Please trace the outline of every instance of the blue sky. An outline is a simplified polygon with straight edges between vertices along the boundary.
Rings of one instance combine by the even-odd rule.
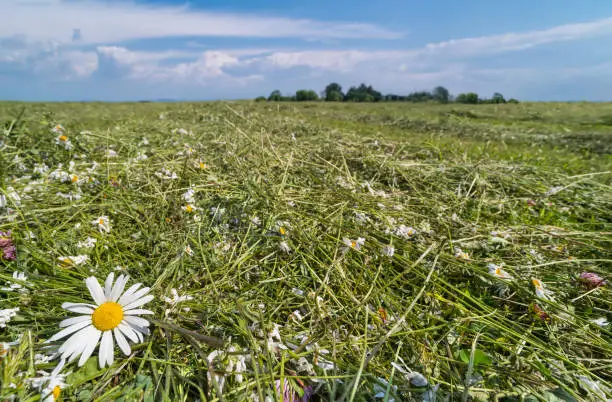
[[[0,99],[27,100],[107,100],[112,101],[169,98],[192,100],[249,98],[268,94],[276,88],[288,94],[302,88],[322,90],[328,82],[337,81],[345,88],[365,81],[384,93],[405,93],[444,85],[453,93],[472,91],[488,97],[494,92],[525,100],[611,100],[612,70],[612,0],[591,0],[587,3],[571,0],[551,0],[500,2],[477,0],[313,0],[298,2],[275,0],[214,0],[189,2],[156,0],[0,0],[0,9],[5,17],[0,27]]]

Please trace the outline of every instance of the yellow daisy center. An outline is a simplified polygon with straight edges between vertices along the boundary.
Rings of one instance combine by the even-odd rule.
[[[286,229],[285,231],[284,227],[281,226],[279,230],[279,231],[281,235],[285,235],[286,233]]]
[[[59,138],[59,140],[63,142],[67,141],[67,139],[68,139],[66,135],[61,135]]]
[[[206,165],[204,162],[199,162],[199,168],[201,169],[205,169]]]
[[[57,385],[53,388],[52,393],[54,400],[57,400],[59,397],[61,393],[61,388]]]
[[[78,177],[77,175],[73,175],[71,179],[71,182],[74,183],[78,181]]]
[[[104,219],[100,218],[98,222],[99,225],[104,225]]]
[[[502,272],[501,274],[501,270],[500,268],[496,268],[495,271],[496,275],[501,276]]]
[[[94,327],[101,331],[108,331],[114,329],[122,322],[124,315],[123,309],[121,305],[115,302],[105,302],[95,309],[92,315],[92,320]]]
[[[189,213],[191,213],[193,211],[193,207],[189,204],[187,204],[185,208],[185,210]]]
[[[351,247],[354,248],[355,248],[357,244],[356,241],[351,241]]]

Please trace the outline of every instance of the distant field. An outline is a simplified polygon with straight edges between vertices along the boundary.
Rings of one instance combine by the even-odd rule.
[[[612,103],[531,103],[496,105],[273,103],[246,102],[85,104],[0,102],[0,280],[0,342],[9,342],[0,348],[0,399],[31,400],[61,390],[61,400],[301,400],[415,400],[592,401],[611,399],[612,313]],[[113,309],[102,322],[95,302],[89,327],[112,334],[113,350],[96,347],[88,360],[79,353],[57,373],[47,377],[60,360],[53,351],[69,337],[44,343],[60,330],[59,322],[76,314],[62,309],[62,303],[93,303],[84,279],[93,275],[110,295],[112,284],[104,282],[110,272],[131,277],[124,289],[141,282],[155,298],[137,309],[151,309],[149,335],[141,320],[131,321],[145,335],[125,347],[113,326]],[[71,342],[85,345],[90,337],[85,335]],[[113,357],[103,369],[98,356]]]

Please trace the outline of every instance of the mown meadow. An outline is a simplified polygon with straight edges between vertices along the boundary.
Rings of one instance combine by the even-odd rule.
[[[190,103],[0,103],[0,301],[0,400],[231,401],[393,401],[497,400],[502,401],[605,401],[612,397],[612,300],[609,286],[612,261],[612,103],[531,103],[488,105],[434,105],[399,103],[286,103],[241,101]]]

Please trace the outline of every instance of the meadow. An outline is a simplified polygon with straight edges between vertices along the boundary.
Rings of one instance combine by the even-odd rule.
[[[485,105],[285,103],[241,101],[190,103],[0,103],[0,330],[0,400],[229,401],[404,401],[487,400],[510,401],[605,401],[612,397],[612,300],[609,286],[612,258],[612,103],[532,103]]]

